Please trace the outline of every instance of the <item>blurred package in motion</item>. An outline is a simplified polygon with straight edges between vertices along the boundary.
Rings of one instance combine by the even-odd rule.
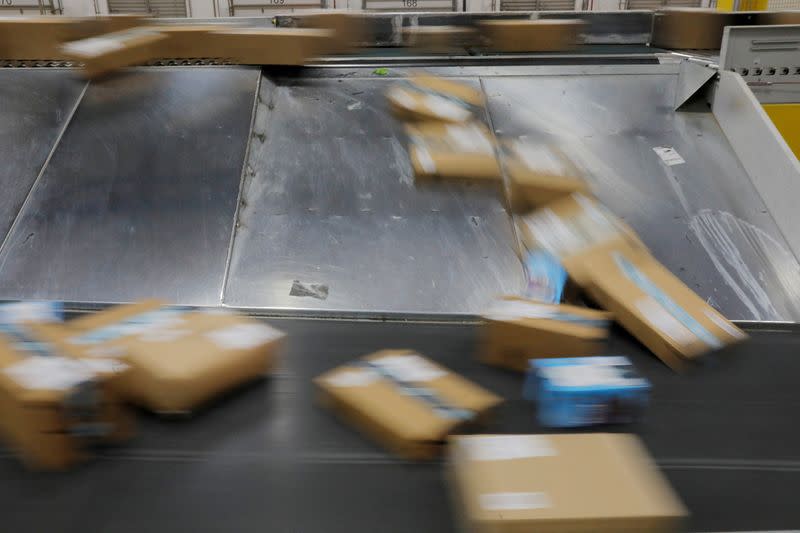
[[[444,25],[442,26],[416,26],[404,27],[402,31],[404,45],[422,52],[433,53],[442,53],[455,52],[466,53],[465,49],[478,44],[478,33],[473,27]]]
[[[737,15],[732,12],[721,11],[713,8],[680,8],[676,7],[660,9],[654,14],[653,21],[652,46],[661,48],[676,49],[720,49],[725,26],[736,25]]]
[[[594,356],[531,360],[522,395],[527,399],[536,402],[538,421],[543,427],[577,427],[601,424],[613,424],[634,423],[642,418],[648,402],[650,383],[640,375],[625,356]]]
[[[575,283],[582,287],[588,282],[590,275],[584,260],[588,254],[604,250],[621,250],[632,253],[647,253],[647,249],[632,229],[593,198],[579,193],[575,193],[547,204],[539,209],[521,217],[519,227],[523,242],[529,250],[541,249],[547,251],[559,260]]]
[[[168,24],[148,27],[167,38],[159,43],[157,49],[154,53],[158,59],[198,59],[203,58],[224,59],[223,51],[215,45],[215,41],[210,34],[214,31],[225,29],[224,25],[178,24]]]
[[[578,45],[580,34],[586,25],[583,21],[576,19],[540,19],[534,20],[507,19],[503,20],[488,20],[480,21],[479,28],[488,48],[493,51],[502,52],[543,52],[572,50]]]
[[[66,43],[60,48],[64,56],[73,61],[83,64],[82,74],[86,77],[92,79],[115,71],[128,66],[142,64],[159,57],[158,45],[167,40],[167,36],[147,28],[136,28],[93,37]]]
[[[42,302],[33,302],[15,310],[0,305],[0,393],[0,434],[27,466],[36,469],[65,469],[89,457],[95,445],[126,440],[132,436],[134,425],[133,417],[113,391],[112,381],[116,376],[107,374],[100,368],[110,362],[98,360],[90,362],[63,356],[47,338],[36,333],[35,327],[60,319],[61,305]]]
[[[594,434],[514,435],[453,436],[448,447],[450,478],[456,509],[467,531],[501,533],[532,531],[539,533],[654,532],[661,533],[683,531],[687,512],[636,437],[624,434]]]
[[[120,394],[126,399],[159,413],[185,413],[193,410],[224,392],[265,375],[274,365],[285,334],[259,321],[221,310],[196,310],[163,306],[158,301],[145,301],[140,303],[113,307],[107,310],[78,318],[67,323],[69,330],[63,330],[58,345],[73,356],[112,358],[130,366],[130,371],[117,383]]]
[[[357,428],[377,441],[399,456],[411,459],[429,459],[439,453],[446,437],[456,431],[462,431],[483,422],[493,408],[503,401],[499,397],[413,351],[399,350],[384,350],[329,371],[315,379],[321,402]]]
[[[554,357],[589,356],[605,352],[611,317],[608,313],[587,308],[568,305],[555,305],[540,303],[514,296],[506,296],[493,302],[483,317],[485,322],[482,328],[482,345],[479,349],[479,359],[485,363],[522,372],[528,372],[530,359]]]
[[[694,361],[707,352],[738,342],[746,338],[745,334],[689,288],[661,264],[649,255],[618,249],[614,250],[604,250],[585,256],[584,265],[590,275],[585,289],[602,307],[610,311],[621,325],[668,365],[676,370],[683,370],[687,362]]]
[[[524,295],[528,299],[544,303],[557,304],[561,302],[567,281],[568,275],[566,271],[557,259],[551,254],[543,250],[534,250],[525,254],[524,267],[526,272],[527,284]]]
[[[386,95],[391,111],[400,119],[410,121],[436,121],[460,123],[473,120],[477,116],[482,116],[485,105],[485,100],[482,91],[465,84],[429,75],[417,75],[395,84],[387,91]]]
[[[311,59],[327,54],[332,46],[333,32],[329,30],[284,28],[229,28],[216,31],[208,34],[219,53],[219,57],[223,57],[236,64],[301,66]]]
[[[575,192],[589,193],[588,185],[581,177],[581,171],[557,146],[522,140],[510,140],[500,144],[504,158],[505,166],[508,179],[509,203],[513,212],[522,213]]]
[[[370,29],[364,16],[353,12],[343,12],[339,8],[335,11],[330,10],[315,12],[304,10],[302,16],[297,17],[299,27],[304,28],[327,30],[332,31],[327,51],[332,54],[338,54],[356,52],[360,47],[368,45],[372,40]]]
[[[468,180],[487,183],[498,187],[502,186],[501,172],[496,158],[494,140],[488,129],[482,123],[472,122],[461,124],[434,123],[430,122],[406,126],[410,145],[408,149],[416,179],[434,178]]]

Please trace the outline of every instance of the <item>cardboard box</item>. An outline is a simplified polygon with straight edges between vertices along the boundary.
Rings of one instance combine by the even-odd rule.
[[[462,26],[418,26],[404,27],[402,31],[403,45],[425,52],[436,53],[446,53],[456,51],[464,53],[464,49],[478,44],[478,34],[474,28]]]
[[[485,98],[481,91],[463,83],[428,75],[416,75],[392,86],[386,94],[390,109],[394,115],[402,120],[411,121],[436,121],[458,123],[468,122],[484,114]]]
[[[56,16],[24,17],[4,18],[0,19],[0,59],[11,60],[59,60],[70,59],[60,50],[61,45],[69,41],[83,39],[100,34],[134,27],[145,23],[141,17],[126,15],[109,16],[88,18],[76,18]]]
[[[66,57],[72,60],[83,64],[82,74],[86,77],[92,79],[108,74],[126,67],[144,63],[158,57],[157,46],[167,40],[166,36],[145,28],[137,28],[120,32],[108,34],[70,42],[61,46],[61,50]]]
[[[538,422],[544,427],[578,427],[603,424],[633,423],[642,419],[648,402],[650,384],[635,369],[625,356],[596,356],[592,357],[577,357],[531,360],[523,391],[525,399],[536,402]]]
[[[546,52],[571,50],[576,47],[579,42],[579,35],[586,25],[583,21],[575,19],[539,19],[535,20],[491,20],[481,21],[478,26],[490,50],[500,52]]]
[[[502,174],[496,158],[494,139],[489,130],[482,123],[471,122],[463,124],[426,123],[406,127],[409,140],[409,154],[416,179],[437,178],[475,180],[498,186],[502,186]]]
[[[398,455],[411,459],[428,459],[438,454],[447,435],[482,421],[502,400],[493,394],[412,351],[402,350],[383,350],[329,371],[315,379],[321,402],[357,428]]]
[[[237,64],[301,66],[311,59],[327,54],[331,48],[333,32],[329,30],[277,28],[236,28],[212,32],[209,36],[214,39],[214,46],[223,52],[222,56]]]
[[[592,433],[588,434],[519,435],[481,435],[452,437],[449,447],[449,471],[454,502],[467,530],[477,533],[516,533],[520,532],[561,533],[677,532],[683,530],[687,511],[658,470],[637,438],[633,435]]]
[[[34,469],[65,469],[87,458],[95,444],[123,441],[131,437],[133,432],[133,418],[111,389],[110,382],[91,366],[83,361],[61,356],[45,339],[34,334],[24,325],[5,324],[0,335],[0,433],[25,464]]]
[[[514,296],[506,296],[496,300],[482,316],[485,322],[482,328],[482,345],[478,357],[484,363],[526,373],[529,368],[529,360],[539,358],[587,356],[605,353],[611,318],[610,313],[569,305],[546,304]]]
[[[588,194],[590,190],[586,182],[582,179],[580,169],[555,145],[539,144],[517,140],[503,143],[502,148],[508,182],[509,204],[513,212],[522,213],[572,193],[579,192]]]
[[[370,44],[372,40],[367,22],[363,15],[356,13],[342,12],[338,9],[335,13],[329,10],[315,13],[304,13],[299,19],[299,24],[301,28],[328,30],[332,32],[327,48],[329,54],[338,54],[355,52],[361,47]]]
[[[755,23],[759,25],[796,25],[800,24],[800,10],[795,11],[765,11],[755,13]]]
[[[208,34],[225,29],[224,25],[175,24],[169,25],[152,26],[148,29],[151,29],[167,37],[159,43],[153,53],[160,59],[208,59],[224,58],[224,50],[219,47],[215,39]]]
[[[667,269],[647,254],[635,254],[622,250],[605,250],[584,257],[586,268],[592,273],[585,289],[601,306],[613,313],[616,321],[674,370],[684,370],[686,363],[694,360],[708,352],[744,340],[746,335],[690,289]]]
[[[114,358],[131,368],[116,384],[120,396],[158,413],[181,413],[191,411],[221,394],[249,381],[262,377],[276,363],[278,351],[285,337],[283,333],[259,321],[219,310],[198,310],[164,307],[158,301],[148,301],[137,304],[120,306],[66,323],[72,331],[61,338],[59,346],[74,357]]]
[[[518,228],[523,242],[529,250],[543,249],[559,259],[573,281],[583,287],[588,281],[589,275],[583,258],[588,254],[601,250],[627,250],[647,254],[647,249],[632,229],[593,198],[580,193],[575,193],[547,204],[539,209],[519,218]]]
[[[652,46],[667,49],[719,49],[720,47],[725,26],[734,25],[736,20],[736,13],[718,11],[714,9],[698,8],[668,8],[657,11],[654,16],[653,25]]]

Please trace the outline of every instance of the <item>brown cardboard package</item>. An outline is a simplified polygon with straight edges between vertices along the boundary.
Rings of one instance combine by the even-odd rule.
[[[571,50],[579,43],[579,35],[585,25],[584,21],[571,19],[539,19],[535,20],[488,20],[479,22],[479,28],[490,50],[501,52],[543,52]]]
[[[488,129],[483,124],[476,122],[460,124],[432,123],[420,123],[406,128],[409,139],[409,154],[416,179],[438,178],[476,180],[498,186],[502,184],[501,171],[496,158],[494,139]]]
[[[623,250],[605,250],[584,257],[585,268],[591,273],[589,282],[584,288],[602,306],[611,312],[620,324],[674,370],[683,370],[687,363],[712,350],[741,341],[747,336],[690,289],[656,260],[647,254],[632,254]]]
[[[481,421],[503,400],[493,394],[412,351],[402,350],[383,350],[365,357],[350,364],[333,369],[315,379],[321,402],[360,430],[398,455],[411,459],[428,459],[438,454],[447,435]]]
[[[482,114],[485,106],[485,98],[481,91],[466,84],[428,75],[416,75],[392,86],[386,94],[390,109],[397,118],[408,121],[435,121],[459,123],[467,122]]]
[[[222,53],[222,57],[229,58],[235,64],[303,66],[310,59],[329,53],[332,43],[333,32],[329,30],[276,28],[236,28],[216,31],[209,34],[214,44]]]
[[[332,31],[327,47],[327,53],[334,54],[348,53],[357,51],[359,47],[371,42],[370,33],[365,18],[358,13],[344,12],[337,10],[337,12],[326,11],[311,13],[304,12],[299,19],[300,28],[306,28]]]
[[[559,259],[573,281],[582,287],[588,282],[589,274],[585,266],[584,257],[588,254],[603,250],[625,250],[637,253],[648,253],[646,248],[632,229],[593,198],[580,193],[576,193],[549,203],[521,218],[518,226],[524,244],[529,250],[544,249]]]
[[[464,52],[465,48],[477,45],[477,33],[474,28],[462,26],[414,26],[403,28],[402,32],[404,45],[424,52],[443,53],[458,51]]]
[[[218,58],[224,59],[223,50],[217,46],[215,40],[208,35],[212,32],[222,30],[226,26],[218,25],[173,24],[175,25],[167,25],[153,26],[149,28],[167,37],[164,41],[159,42],[154,52],[155,56],[160,59],[199,59],[203,58],[214,59]]]
[[[544,144],[537,144],[516,140],[503,143],[504,162],[508,181],[509,204],[513,212],[522,213],[575,192],[589,193],[589,187],[581,177],[581,173],[575,164],[556,146]]]
[[[612,314],[577,306],[545,304],[513,296],[506,296],[493,302],[483,317],[485,322],[482,328],[482,345],[479,352],[479,359],[485,363],[526,373],[529,367],[528,360],[538,358],[584,356],[604,354]]]
[[[107,377],[105,361],[98,360],[92,364],[59,355],[46,340],[20,324],[18,331],[25,337],[10,337],[8,331],[0,336],[0,433],[28,467],[36,469],[62,469],[67,468],[87,458],[94,444],[124,441],[132,436],[134,424],[132,415],[120,402],[112,390],[111,379]],[[35,349],[27,347],[34,343]]]
[[[7,18],[0,19],[0,59],[13,60],[53,60],[68,59],[59,48],[63,43],[74,40],[83,39],[100,34],[127,29],[144,24],[143,17],[131,15],[113,15],[88,18],[77,18],[53,16]]]
[[[654,16],[653,27],[652,46],[669,49],[720,49],[724,27],[735,23],[735,14],[731,12],[724,12],[713,9],[699,8],[666,8],[658,11]]]
[[[800,24],[800,10],[794,11],[767,11],[755,13],[755,18],[756,24],[763,25],[796,25]]]
[[[231,313],[214,310],[207,311],[166,308],[156,301],[148,301],[137,304],[115,307],[106,311],[80,318],[66,324],[72,331],[61,338],[58,346],[71,355],[78,357],[116,358],[131,368],[115,385],[121,396],[156,412],[171,413],[191,411],[222,393],[261,376],[274,365],[285,334],[260,322]]]
[[[519,533],[533,531],[540,533],[617,533],[621,532],[660,533],[683,531],[687,511],[634,435],[592,433],[584,434],[458,436],[451,438],[448,446],[450,483],[456,511],[463,521],[465,530],[477,533]]]
[[[129,66],[141,64],[158,57],[157,45],[167,40],[166,36],[146,28],[136,28],[128,30],[69,42],[61,46],[61,50],[66,57],[72,60],[83,64],[82,72],[84,76],[91,79],[99,77]]]

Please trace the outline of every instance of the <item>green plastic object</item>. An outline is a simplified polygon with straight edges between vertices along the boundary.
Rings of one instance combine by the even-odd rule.
[[[373,72],[373,74],[381,76],[387,76],[389,72],[388,68],[382,67],[380,68],[376,68]]]

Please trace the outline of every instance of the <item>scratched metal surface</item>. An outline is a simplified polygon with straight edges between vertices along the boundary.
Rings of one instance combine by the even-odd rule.
[[[186,304],[219,304],[220,296],[259,71],[254,69],[214,67],[186,69],[137,69],[101,82],[91,83],[70,124],[0,254],[0,298],[45,299],[97,302],[116,302],[155,297]]]
[[[520,264],[515,254],[512,226],[497,191],[455,184],[415,186],[400,124],[388,114],[383,94],[390,81],[372,78],[264,78],[262,82],[224,300],[230,306],[380,313],[477,313],[493,294],[520,290],[523,280]],[[295,282],[327,286],[327,297],[298,295]]]
[[[31,188],[66,121],[77,103],[85,83],[75,77],[68,71],[56,69],[0,69],[0,243],[4,239]]]
[[[484,78],[494,124],[498,134],[511,137],[525,136],[558,145],[582,168],[599,198],[636,229],[656,257],[706,300],[734,320],[800,320],[800,267],[709,109],[704,106],[677,113],[672,111],[677,76],[656,74],[651,68],[647,74],[592,75],[591,70],[580,75]],[[686,163],[669,166],[662,162],[652,147],[674,147]]]

